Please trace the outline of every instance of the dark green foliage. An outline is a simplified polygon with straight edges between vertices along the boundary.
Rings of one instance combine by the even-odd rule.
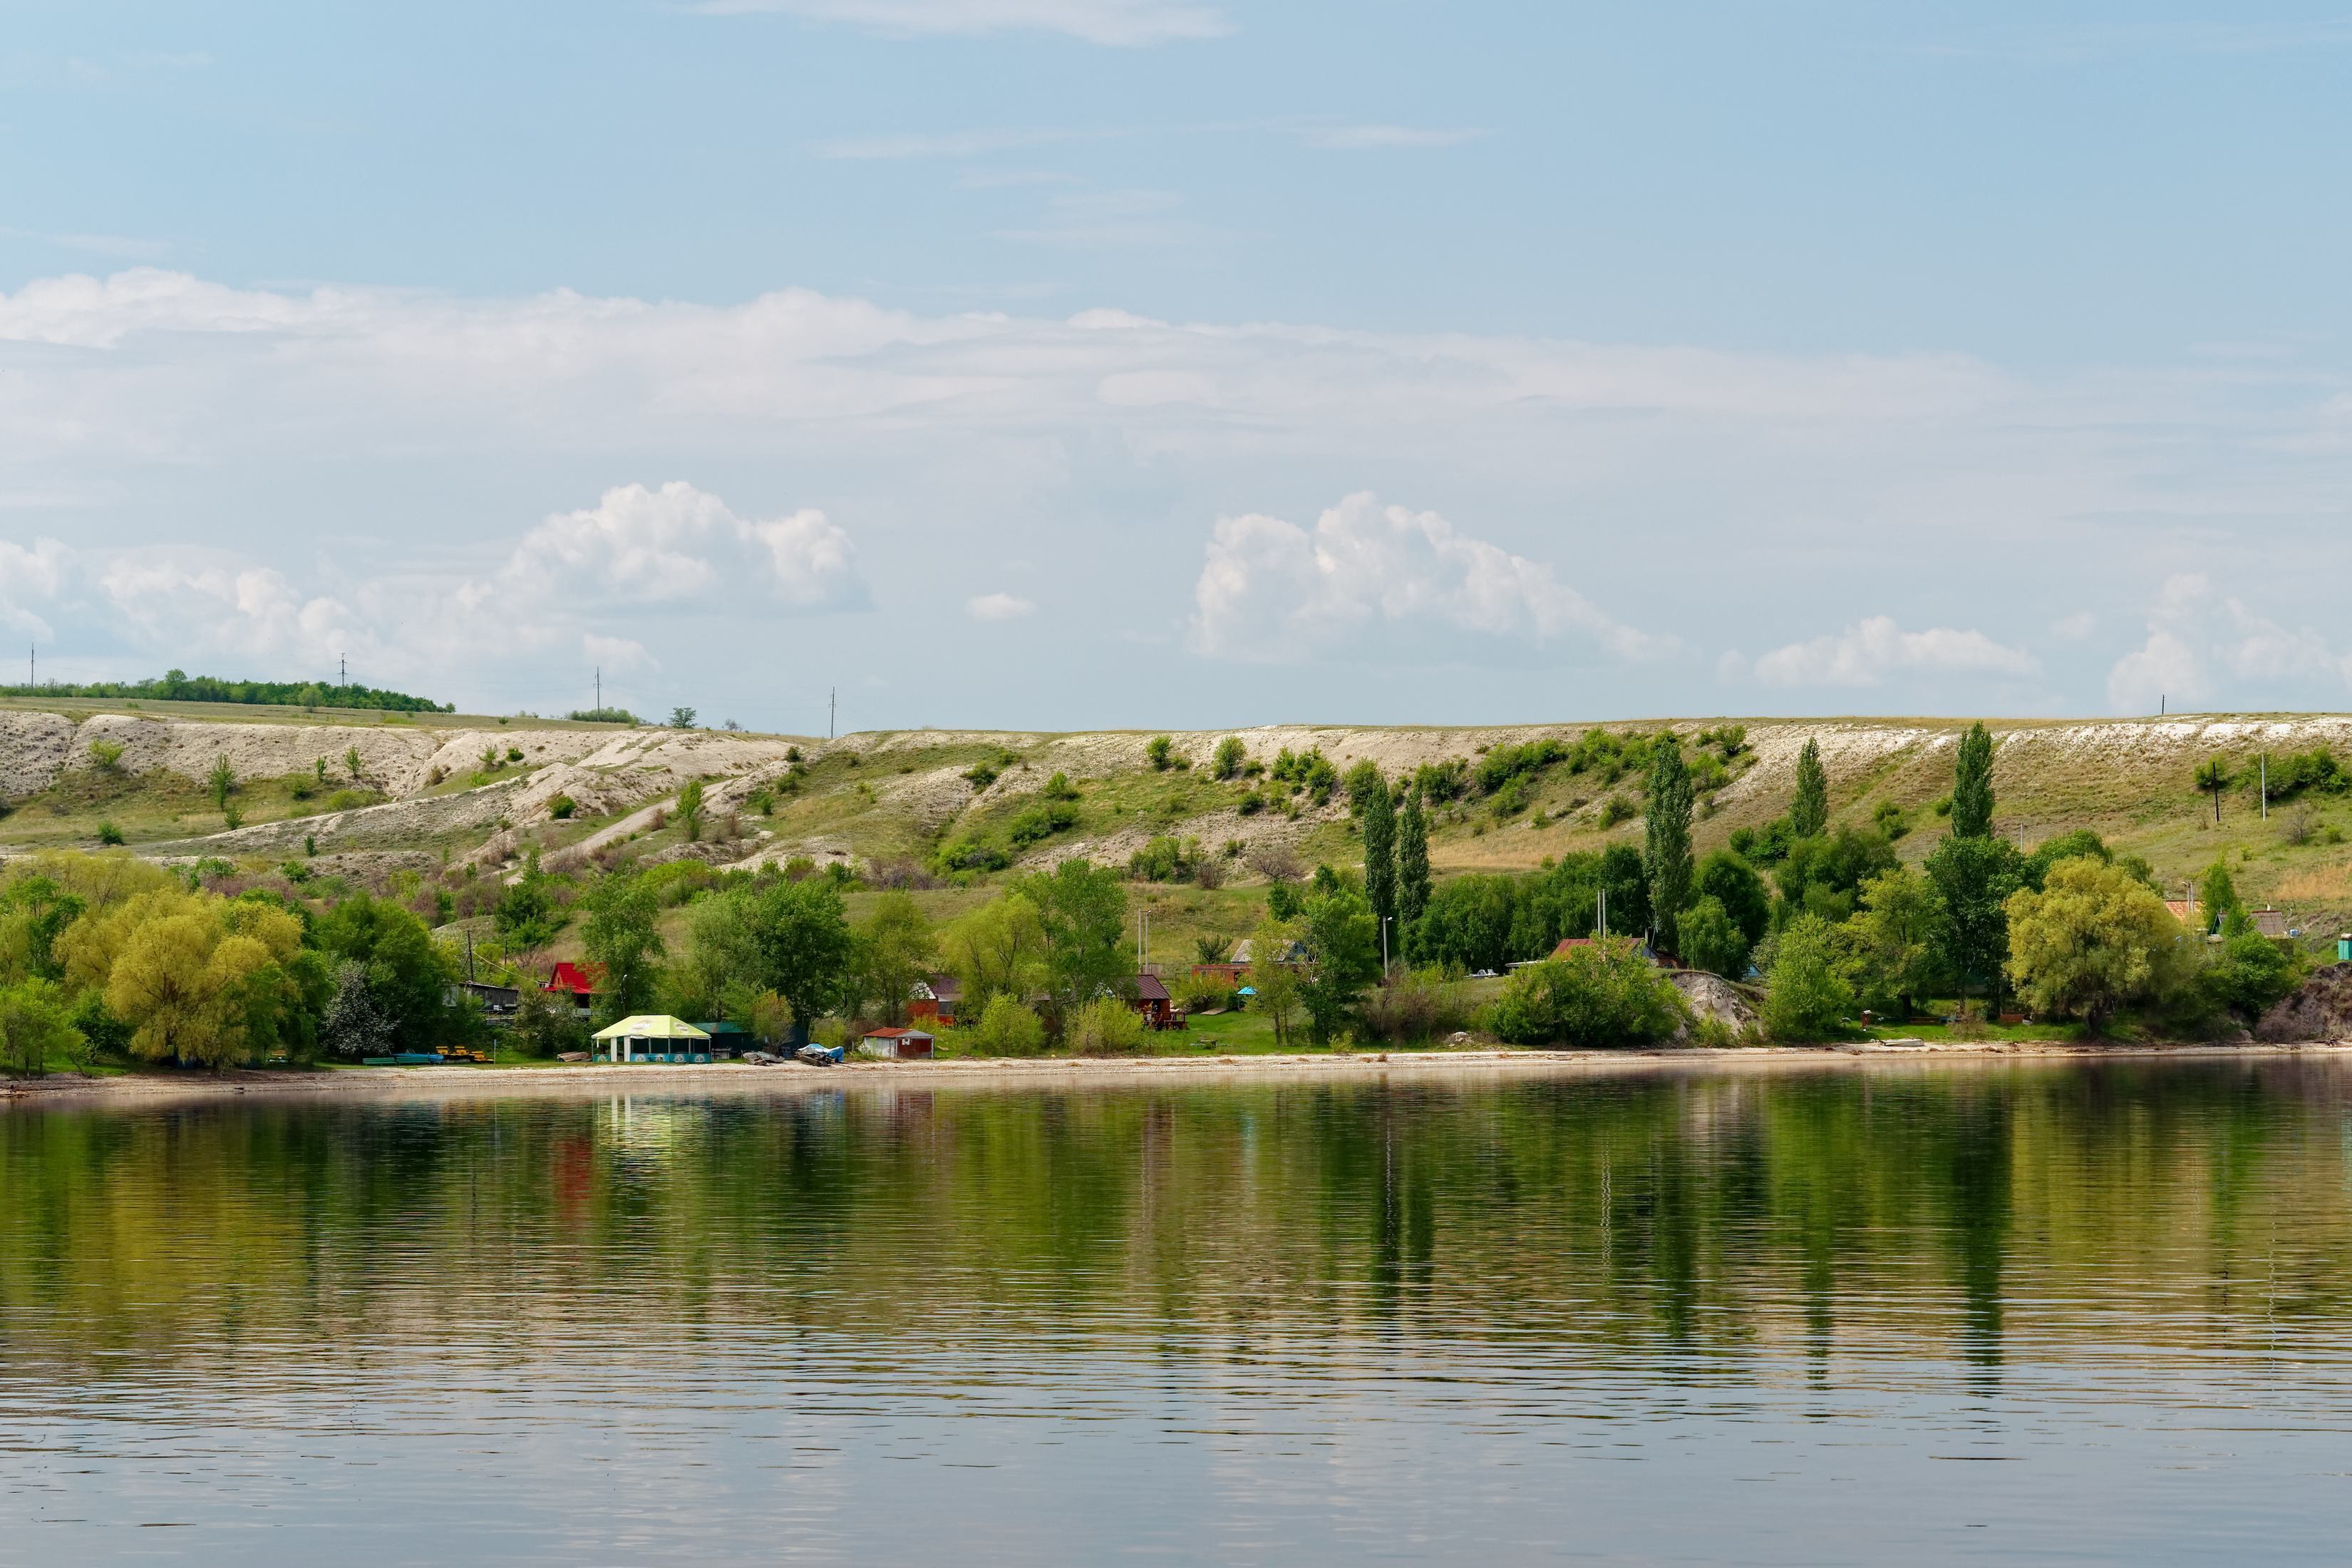
[[[1427,845],[1426,823],[1418,792],[1408,789],[1397,818],[1395,856],[1396,874],[1395,899],[1398,925],[1391,938],[1401,948],[1402,931],[1418,919],[1428,903],[1432,887]]]
[[[1412,788],[1426,801],[1440,804],[1451,802],[1465,794],[1469,785],[1469,765],[1466,759],[1454,756],[1437,763],[1423,763],[1416,769],[1412,781]]]
[[[536,847],[530,854],[520,879],[502,891],[492,911],[495,930],[514,948],[530,951],[543,947],[569,922],[561,909],[556,889],[562,884],[542,873]]]
[[[558,795],[549,802],[549,812],[551,818],[561,820],[572,818],[576,809],[576,804],[568,795]]]
[[[2230,915],[2242,911],[2243,907],[2225,862],[2217,859],[2201,881],[2199,891],[2201,907],[2200,910],[2207,933],[2219,930]]]
[[[1049,997],[1057,1020],[1066,1020],[1076,1008],[1105,994],[1132,995],[1134,987],[1133,958],[1125,944],[1127,896],[1118,870],[1075,858],[1061,862],[1054,870],[1019,877],[1007,885],[1008,893],[1026,898],[1036,907],[1045,942]]]
[[[1817,837],[1826,830],[1829,814],[1828,787],[1825,771],[1821,762],[1817,741],[1809,738],[1801,751],[1797,764],[1795,794],[1788,815],[1792,836],[1798,839]]]
[[[1570,759],[1573,752],[1556,740],[1547,737],[1517,745],[1501,745],[1491,748],[1480,761],[1473,777],[1479,793],[1490,796],[1523,778],[1534,778],[1554,764]]]
[[[856,940],[845,918],[839,884],[828,876],[771,884],[751,902],[749,918],[750,936],[764,971],[761,977],[785,1000],[793,1012],[794,1041],[805,1043],[810,1026],[838,1005]]]
[[[1318,806],[1327,804],[1339,781],[1336,770],[1317,747],[1297,755],[1286,748],[1280,752],[1269,772],[1272,779],[1291,785],[1294,793],[1304,793]]]
[[[1565,756],[1571,774],[1597,773],[1604,784],[1612,784],[1626,774],[1642,773],[1649,767],[1654,737],[1642,733],[1616,733],[1595,728],[1587,730]]]
[[[2023,882],[2022,857],[2006,839],[1956,835],[1941,842],[1928,857],[1924,868],[1942,903],[1944,914],[1939,956],[1958,978],[1964,993],[1996,983],[2008,958],[2007,918],[2003,903]]]
[[[0,890],[0,910],[21,914],[23,921],[24,954],[27,969],[33,976],[52,980],[62,977],[62,969],[53,956],[55,939],[83,914],[88,905],[80,896],[63,891],[52,879],[36,874]]]
[[[642,721],[628,710],[616,707],[604,707],[595,709],[572,710],[566,716],[569,721],[621,724],[634,726]]]
[[[1774,1040],[1796,1042],[1832,1037],[1856,1005],[1856,996],[1842,973],[1836,928],[1816,915],[1800,917],[1777,936],[1761,1020],[1767,1032]]]
[[[2089,829],[2078,829],[2044,841],[2022,860],[2020,871],[2021,885],[2038,891],[2042,889],[2049,870],[2061,860],[2088,856],[2104,863],[2113,863],[2115,856],[2096,833]]]
[[[1767,867],[1778,864],[1784,859],[1794,837],[1788,818],[1784,816],[1769,821],[1761,829],[1744,827],[1734,830],[1728,837],[1731,849],[1755,866]]]
[[[986,791],[1001,775],[1000,771],[991,760],[984,760],[973,764],[960,775],[972,785],[975,792]]]
[[[455,712],[455,704],[437,704],[429,700],[357,685],[340,686],[301,682],[234,681],[205,676],[188,677],[175,668],[162,678],[131,682],[0,687],[0,695],[173,700],[410,712]]]
[[[2224,939],[2216,960],[2200,976],[2200,988],[2208,997],[2250,1021],[2293,992],[2300,978],[2294,958],[2281,943],[2261,934],[2247,924],[2242,911],[2233,911],[2239,931]]]
[[[402,1048],[429,1047],[444,1039],[448,1021],[445,989],[454,976],[420,918],[404,909],[359,893],[317,919],[313,931],[316,945],[332,958],[362,966],[367,1001],[386,1022]]]
[[[1678,952],[1678,923],[1680,915],[1691,900],[1694,867],[1690,833],[1693,799],[1690,779],[1678,744],[1670,742],[1654,746],[1648,783],[1643,862],[1649,888],[1652,924],[1661,945],[1669,952]]]
[[[1509,1043],[1588,1048],[1648,1045],[1673,1035],[1689,1017],[1686,1005],[1670,981],[1636,952],[1633,942],[1614,940],[1571,951],[1567,958],[1545,960],[1513,973],[1491,1011],[1490,1025],[1496,1036]]]
[[[1381,974],[1379,934],[1370,908],[1362,893],[1346,886],[1333,886],[1307,899],[1300,911],[1307,962],[1298,997],[1308,1016],[1311,1037],[1318,1044],[1327,1043],[1347,1020],[1365,989]]]
[[[1607,930],[1610,934],[1630,936],[1648,933],[1654,923],[1646,871],[1642,854],[1627,843],[1611,846],[1601,857],[1596,885],[1607,893]],[[1558,874],[1566,875],[1569,863],[1564,859]],[[1585,933],[1580,931],[1563,931],[1563,935]]]
[[[1834,922],[1852,916],[1857,892],[1863,882],[1894,868],[1898,862],[1895,851],[1881,836],[1842,824],[1832,835],[1794,841],[1775,874],[1783,897],[1793,910],[1804,910]]]
[[[1980,838],[1990,834],[1994,800],[1991,780],[1994,744],[1983,722],[1976,721],[1959,742],[1956,758],[1950,812],[1952,834],[1959,838]]]
[[[1286,921],[1294,917],[1298,910],[1299,895],[1289,884],[1276,880],[1267,888],[1267,910],[1270,918],[1276,921]]]
[[[1365,896],[1375,921],[1393,922],[1399,914],[1397,846],[1397,818],[1389,785],[1375,768],[1361,807]],[[1401,940],[1402,931],[1391,930],[1392,938]]]
[[[1065,801],[1050,801],[1029,808],[1014,816],[1007,825],[1007,837],[1015,849],[1024,848],[1076,826],[1079,818],[1077,808]]]
[[[1877,829],[1890,843],[1898,840],[1909,831],[1910,825],[1904,810],[1900,805],[1891,800],[1882,800],[1874,809],[1873,815],[1873,823]]]
[[[1762,878],[1741,856],[1721,849],[1713,852],[1699,864],[1693,889],[1700,900],[1710,898],[1717,900],[1750,946],[1763,938],[1770,925],[1770,894]]]
[[[1128,869],[1129,876],[1136,879],[1164,882],[1184,881],[1192,875],[1200,852],[1200,841],[1196,838],[1180,839],[1170,836],[1159,836],[1149,840],[1144,847],[1132,853]]]
[[[1167,771],[1175,762],[1172,739],[1165,734],[1154,738],[1147,743],[1146,756],[1154,771]]]
[[[2268,795],[2273,802],[2289,799],[2306,792],[2337,795],[2352,789],[2352,771],[2340,763],[2326,745],[2313,751],[2271,758],[2267,762]]]
[[[940,847],[931,857],[932,868],[945,876],[964,871],[992,871],[1005,868],[1013,863],[1013,856],[1003,847],[965,837],[948,841]]]
[[[95,835],[98,842],[103,846],[121,847],[126,843],[125,836],[111,820],[100,822]]]
[[[2227,762],[2215,756],[2199,765],[2192,776],[2194,787],[2213,796],[2214,818],[2217,825],[2221,819],[2221,796],[2236,780],[2237,775]]]
[[[1692,738],[1692,744],[1700,747],[1712,747],[1726,763],[1732,762],[1746,751],[1745,726],[1726,725],[1701,731]]]

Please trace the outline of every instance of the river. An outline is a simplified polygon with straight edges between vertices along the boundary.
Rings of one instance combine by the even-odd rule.
[[[1893,1063],[1792,1072],[1708,1068],[1138,1087],[874,1089],[551,1097],[17,1104],[0,1116],[0,1563],[992,1563],[1430,1562],[1783,1564],[2336,1563],[2352,1522],[2352,1069],[2336,1058]]]

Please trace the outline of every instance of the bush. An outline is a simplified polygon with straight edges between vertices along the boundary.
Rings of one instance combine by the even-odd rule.
[[[1545,960],[1514,972],[1490,1012],[1489,1022],[1497,1037],[1514,1044],[1557,1044],[1577,1048],[1650,1044],[1674,1035],[1690,1018],[1687,1005],[1672,982],[1639,954],[1631,940],[1612,939],[1573,950],[1568,958]]]
[[[1621,795],[1610,796],[1599,815],[1599,826],[1604,830],[1637,815],[1635,808],[1626,797]]]
[[[1000,994],[991,999],[975,1030],[975,1047],[980,1054],[995,1057],[1034,1057],[1043,1051],[1045,1040],[1045,1026],[1036,1012],[1009,994]]]
[[[558,795],[549,804],[550,817],[556,819],[568,819],[572,816],[576,809],[576,803],[566,795]]]
[[[111,773],[116,771],[126,748],[122,742],[101,739],[92,741],[88,747],[94,766],[98,771]]]
[[[1358,1008],[1365,1035],[1370,1037],[1402,1043],[1419,1043],[1468,1027],[1471,1009],[1460,987],[1439,967],[1428,966],[1399,974],[1365,994]]]
[[[1050,801],[1019,813],[1007,824],[1007,837],[1016,849],[1025,848],[1077,825],[1079,813],[1075,805],[1060,801]]]
[[[1154,771],[1165,771],[1174,764],[1172,740],[1170,736],[1163,735],[1153,738],[1147,745],[1146,754]]]
[[[1810,1041],[1830,1037],[1856,1005],[1855,994],[1841,971],[1834,927],[1816,915],[1801,915],[1776,937],[1761,1021],[1768,1036],[1780,1041]]]
[[[1214,754],[1213,773],[1220,780],[1231,779],[1240,771],[1245,756],[1246,747],[1238,737],[1229,736],[1220,742]]]
[[[1104,997],[1075,1010],[1065,1026],[1065,1044],[1075,1051],[1094,1054],[1131,1054],[1142,1050],[1146,1034],[1143,1020],[1137,1009],[1117,997]]]
[[[1164,882],[1180,881],[1191,876],[1201,857],[1199,839],[1188,838],[1181,841],[1172,837],[1161,836],[1151,838],[1143,848],[1131,854],[1129,870],[1130,878]]]
[[[1728,980],[1740,980],[1748,968],[1749,944],[1746,932],[1735,922],[1719,898],[1705,895],[1677,923],[1683,952],[1678,955],[1687,967],[1709,971]]]
[[[96,831],[97,839],[100,845],[121,847],[126,842],[125,837],[120,828],[110,820],[100,822]]]
[[[2251,1019],[2289,994],[2298,982],[2295,961],[2280,944],[2248,927],[2225,939],[2218,955],[2199,976],[2199,990],[2215,1004]]]

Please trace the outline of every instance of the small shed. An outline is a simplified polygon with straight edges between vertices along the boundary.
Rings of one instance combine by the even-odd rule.
[[[598,1057],[610,1062],[709,1062],[710,1036],[704,1030],[674,1016],[640,1015],[625,1018],[593,1036]]]
[[[1156,974],[1145,973],[1137,977],[1136,1006],[1142,1015],[1147,1027],[1157,1030],[1185,1027],[1184,1014],[1177,1008],[1164,984]]]
[[[909,1027],[892,1027],[878,1028],[861,1037],[857,1047],[861,1055],[888,1059],[931,1059],[934,1053],[935,1037],[929,1033]]]

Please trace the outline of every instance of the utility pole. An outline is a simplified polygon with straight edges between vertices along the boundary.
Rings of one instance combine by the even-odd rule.
[[[346,656],[339,655],[339,685],[345,687],[349,685],[348,679],[347,659]]]
[[[2267,752],[2259,755],[2261,787],[2261,813],[2263,820],[2267,820]]]
[[[828,741],[834,740],[836,721],[835,716],[837,706],[837,688],[829,689],[828,709]]]
[[[1381,944],[1384,977],[1388,973],[1390,967],[1388,928],[1393,917],[1382,916],[1381,924]]]
[[[37,645],[28,645],[28,685],[37,684]]]
[[[604,711],[604,667],[601,664],[596,667],[596,711],[601,714]]]
[[[1606,889],[1605,886],[1599,890],[1598,906],[1598,935],[1605,941],[1607,933],[1606,914]]]

